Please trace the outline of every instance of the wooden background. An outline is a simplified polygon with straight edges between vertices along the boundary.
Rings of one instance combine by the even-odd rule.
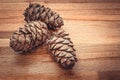
[[[0,0],[0,80],[120,80],[120,0]],[[29,55],[20,55],[14,52],[9,46],[9,39],[13,32],[15,31],[24,24],[25,24],[23,14],[22,16],[23,12],[28,5],[29,2],[33,2],[33,1],[44,5],[51,8],[55,11],[57,12],[63,17],[65,25],[63,27],[70,35],[71,40],[73,41],[76,49],[76,54],[79,60],[75,66],[72,70],[65,70],[60,67],[57,63],[55,63],[48,53],[46,51],[44,47],[39,48]]]

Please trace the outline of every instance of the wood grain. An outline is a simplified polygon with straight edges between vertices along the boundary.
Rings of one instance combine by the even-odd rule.
[[[120,80],[120,0],[33,0],[0,0],[0,80]],[[9,46],[9,39],[13,33],[13,32],[17,31],[19,27],[25,27],[23,26],[26,22],[24,21],[23,12],[27,6],[28,6],[29,2],[36,2],[44,5],[59,13],[61,17],[63,17],[65,25],[61,27],[66,31],[66,32],[70,34],[69,38],[70,37],[74,44],[75,45],[76,53],[78,60],[77,64],[75,66],[72,70],[65,70],[60,67],[57,63],[55,63],[49,54],[46,50],[46,46],[43,46],[32,51],[30,54],[26,55],[21,55],[13,51]]]
[[[18,3],[22,2],[20,3],[31,2],[38,2],[51,3],[69,3],[67,2],[72,3],[92,3],[90,2],[95,3],[100,3],[103,2],[101,3],[106,2],[111,2],[116,3],[120,2],[119,0],[58,0],[60,1],[56,0],[33,0],[35,1],[31,0],[16,0],[18,1],[14,0],[8,0],[10,1],[6,0],[1,0],[0,2],[3,3],[10,3],[10,2],[14,3]]]

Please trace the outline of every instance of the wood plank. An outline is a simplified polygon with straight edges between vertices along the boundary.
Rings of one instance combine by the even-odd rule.
[[[13,76],[29,74],[42,74],[40,73],[45,74],[45,73],[58,74],[62,74],[67,71],[63,69],[61,69],[61,68],[58,64],[54,62],[52,58],[50,58],[49,54],[44,54],[40,55],[20,55],[8,56],[0,57],[2,60],[0,61],[1,65],[0,70],[2,70],[2,72],[0,74],[4,76],[4,75],[7,76]],[[120,59],[118,58],[101,58],[99,59],[88,59],[78,60],[78,61],[75,67],[71,70],[69,71],[74,71],[75,75],[78,73],[82,72],[83,71],[96,71],[94,72],[103,71],[119,71],[120,69],[120,65],[119,63]]]
[[[80,72],[80,73],[74,74],[74,72],[70,72],[70,71],[67,72],[64,74],[65,76],[62,76],[59,78],[60,75],[58,74],[58,76],[55,76],[53,75],[53,77],[50,77],[51,80],[55,79],[55,78],[53,78],[53,77],[56,77],[57,78],[57,80],[63,79],[62,80],[66,80],[67,79],[67,80],[71,80],[72,79],[72,80],[77,80],[80,79],[80,80],[103,80],[104,79],[104,80],[110,80],[111,78],[115,80],[119,80],[120,78],[119,76],[120,76],[120,72],[119,71],[95,72],[94,71],[90,71],[90,72]],[[39,79],[40,76],[39,75],[36,76],[36,75],[29,75],[29,76],[32,76],[32,77],[26,79],[31,79],[31,78],[33,79],[32,77],[34,76],[34,77]],[[51,79],[51,78],[53,78],[53,79]],[[52,76],[52,75],[49,75]],[[108,76],[106,77],[106,76]],[[45,75],[44,75],[45,76]]]
[[[80,34],[77,30],[74,34],[70,32],[73,32],[71,31],[65,30],[70,33],[70,36],[69,36],[74,43],[74,44],[78,44],[81,45],[82,43],[93,44],[104,44],[119,43],[120,41],[120,35],[116,33],[120,33],[116,31],[114,34],[110,34],[108,30],[107,34],[105,31],[97,33],[96,34],[96,30],[89,30],[85,31],[83,30],[82,29]],[[10,32],[11,36],[10,34],[7,38],[10,38],[12,36],[12,32],[11,34]],[[86,32],[88,31],[89,31],[90,32]]]
[[[75,21],[67,20],[69,21],[65,21],[65,26],[63,26],[63,29],[70,34],[70,37],[75,44],[90,43],[101,44],[99,43],[104,44],[115,43],[119,43],[120,41],[120,26],[119,28],[120,23],[119,21],[117,22],[98,21]],[[16,24],[4,24],[2,25],[1,23],[1,26],[4,26],[4,28],[2,27],[0,27],[0,38],[10,38],[12,36],[13,32],[17,30],[19,26],[18,26],[19,24],[22,28],[22,25],[25,23],[20,23]],[[4,34],[5,32],[6,34],[6,35]],[[7,35],[8,34],[10,35]]]
[[[54,0],[50,1],[52,0],[33,0],[35,1],[29,0],[16,0],[18,1],[14,0],[9,1],[5,0],[1,0],[0,3],[24,3],[28,2],[26,3],[33,2],[38,2],[51,3],[62,3],[69,2],[69,3],[71,2],[78,3],[82,1],[78,0],[64,0],[66,1],[62,0],[60,1]],[[116,2],[116,1],[115,0],[115,2]],[[117,2],[118,2],[118,1],[117,0]]]
[[[115,57],[119,57],[120,59],[120,53],[119,55],[120,52],[119,47],[120,49],[120,45],[118,44],[81,44],[83,45],[79,44],[78,45],[76,44],[75,43],[75,47],[77,51],[76,52],[76,53],[78,57],[78,58],[82,59],[95,58],[102,58]]]
[[[119,10],[120,8],[120,4],[118,3],[111,3],[113,2],[109,3],[44,3],[40,2],[42,3],[38,2],[38,4],[41,4],[47,6],[45,7],[49,7],[54,10],[97,10],[95,9],[100,10],[111,10],[109,9],[116,10],[114,9]],[[30,3],[0,3],[0,10],[24,10],[29,4]],[[6,6],[7,4],[7,8]]]
[[[120,15],[75,15],[74,17],[70,15],[60,15],[62,16],[64,20],[73,20],[78,21],[76,20],[81,21],[120,21],[120,17],[119,19]],[[0,24],[11,23],[15,23],[24,22],[24,18],[22,17],[12,17],[10,18],[1,18],[0,20]],[[17,20],[16,21],[16,19],[17,19]]]
[[[4,77],[0,77],[2,80],[17,80],[15,79],[20,80],[47,80],[49,77],[49,80],[57,80],[55,79],[59,80],[63,79],[61,80],[67,80],[65,79],[70,80],[72,79],[73,80],[78,80],[78,79],[82,80],[86,79],[84,80],[104,80],[102,79],[107,80],[114,79],[115,80],[119,80],[120,78],[119,79],[120,73],[119,71],[113,71],[99,72],[90,71],[77,73],[78,74],[74,74],[74,72],[68,71],[66,73],[60,74],[48,74],[50,73],[42,74],[34,74],[36,75],[31,74],[27,75],[24,75],[20,76],[22,75],[12,76]]]
[[[120,49],[120,45],[119,43],[117,44],[102,44],[104,45],[100,44],[87,44],[83,43],[81,44],[74,44],[75,46],[76,52],[76,56],[77,54],[78,59],[85,59],[100,58],[107,58],[116,57],[120,57],[119,51],[120,53],[119,47]],[[14,52],[12,49],[12,48],[9,47],[9,40],[7,39],[3,39],[1,40],[0,41],[1,41],[0,46],[1,57],[8,56],[6,55],[11,56],[9,55],[13,56],[13,53],[17,53],[18,52]],[[30,55],[37,55],[47,53],[46,51],[46,47],[42,46],[44,47],[39,48],[32,52],[30,53],[34,53]]]
[[[114,79],[115,80],[119,80],[120,79],[119,75],[120,77],[120,72],[118,71],[112,71],[114,72],[109,71],[107,72],[98,72],[99,80],[104,80],[102,79],[107,80]]]
[[[10,23],[4,24],[0,24],[0,32],[13,32],[17,30],[18,30],[19,27],[23,28],[25,23],[23,22],[20,22],[16,23]]]
[[[70,29],[70,32],[72,27],[75,31],[75,29],[79,29],[78,31],[85,28],[85,29],[89,28],[89,30],[91,26],[93,28],[96,27],[98,29],[99,28],[103,29],[101,30],[105,29],[105,32],[110,32],[107,30],[113,30],[111,29],[116,30],[117,30],[118,33],[119,31],[119,30],[120,21],[80,21],[68,20],[64,20],[64,26],[62,26],[65,30],[69,31]],[[15,22],[11,23],[6,23],[8,24],[4,23],[0,24],[0,32],[13,32],[17,30],[18,30],[19,27],[24,27],[25,22],[23,21],[24,22],[13,23]],[[116,29],[117,27],[118,29]],[[80,26],[80,29],[79,28]]]
[[[97,74],[98,73],[93,71],[87,72],[83,72],[77,73],[77,74],[71,71],[67,71],[69,72],[63,72],[63,75],[62,73],[60,74],[47,74],[43,75],[45,74],[34,75],[27,75],[29,76],[33,76],[26,79],[28,79],[28,80],[32,78],[33,79],[32,77],[36,77],[36,80],[40,78],[40,76],[39,75],[45,76],[44,77],[44,78],[41,77],[41,79],[45,79],[47,80],[47,78],[46,77],[49,76],[49,79],[52,80],[57,80],[55,79],[60,80],[60,79],[65,80],[75,80],[80,79],[80,80],[84,79],[89,80],[99,80]],[[89,74],[86,74],[87,73]]]
[[[9,46],[9,39],[0,39],[0,46],[3,47]]]
[[[64,4],[66,7],[65,8],[61,7],[63,4],[57,4],[57,3],[54,5],[59,6],[57,8],[55,7],[52,8],[57,10],[55,11],[58,11],[63,18],[63,19],[68,20],[93,20],[93,21],[97,20],[97,21],[101,20],[106,21],[106,20],[110,21],[113,20],[111,21],[116,20],[114,21],[118,20],[116,21],[120,20],[119,16],[120,18],[119,12],[120,10],[118,10],[120,5],[116,3],[113,4],[109,3],[106,4],[102,3],[99,4],[95,3],[88,3],[84,4],[84,3],[82,4],[78,3]],[[27,7],[24,7],[28,5],[27,4],[19,3],[20,4],[6,3],[8,4],[7,6],[9,7],[7,7],[3,4],[0,5],[1,15],[0,19],[0,23],[9,23],[13,22],[15,23],[19,22],[23,22],[23,18],[24,19],[22,14],[23,14],[24,9]],[[108,8],[106,7],[111,8],[107,6],[113,6],[111,7],[115,10],[104,10],[104,8],[106,9]],[[44,4],[51,7],[54,6],[52,3],[50,4]],[[88,8],[89,9],[91,8],[92,10],[84,10]],[[97,10],[94,10],[95,7],[96,7]],[[100,7],[101,9],[99,10],[98,8]],[[66,13],[65,11],[67,10],[68,12]],[[103,8],[100,6],[104,6]],[[7,12],[6,13],[6,14],[3,13]],[[74,14],[74,18],[73,15],[73,13]],[[95,5],[97,6],[93,6],[94,5]],[[78,10],[80,9],[81,11]],[[77,12],[75,13],[73,12]],[[84,6],[85,5],[87,6]],[[14,7],[16,8],[13,8]],[[18,7],[20,8],[17,8]],[[12,9],[14,10],[11,10]],[[6,16],[7,15],[9,16]]]
[[[107,30],[113,30],[119,32],[119,29],[120,21],[83,21],[77,20],[79,21],[69,20],[64,20],[64,26],[62,26],[65,30],[70,31],[71,31],[72,27],[73,28],[75,32],[77,28],[80,30],[82,30],[88,28],[90,29],[92,26],[92,29],[90,30],[94,29],[95,26],[97,29],[100,28],[103,30],[105,29],[105,32],[108,32],[106,31],[110,32],[112,32]],[[0,24],[0,32],[13,32],[17,30],[18,30],[19,27],[24,27],[25,22],[23,21],[24,22],[13,23],[15,22],[10,23],[6,23],[8,24],[4,23]],[[81,27],[80,29],[78,28]],[[86,28],[83,28],[84,27]]]
[[[20,3],[33,2],[38,2],[51,3],[69,3],[67,2],[72,3],[92,3],[90,2],[95,3],[101,3],[105,2],[103,3],[112,2],[116,3],[120,2],[119,0],[59,0],[61,1],[55,0],[50,1],[52,0],[33,0],[35,1],[31,0],[16,0],[18,1],[14,0],[9,0],[11,1],[5,0],[1,0],[0,3],[18,3],[22,2]]]
[[[61,15],[71,15],[72,17],[73,13],[75,15],[119,15],[120,14],[120,10],[78,10],[80,11],[76,10],[66,10],[68,11],[62,10],[57,10],[55,11]],[[12,17],[10,18],[15,17],[23,17],[23,15],[22,15],[24,11],[25,10],[0,10],[0,14],[1,12],[0,17],[1,18],[9,18]],[[66,12],[67,12],[67,13],[66,14]],[[109,12],[109,13],[108,14],[108,12]],[[7,14],[4,14],[5,13]],[[7,16],[6,17],[6,15],[7,15]]]
[[[120,12],[120,10],[81,10],[79,11],[75,10],[65,11],[60,11],[56,10],[56,12],[58,12],[63,18],[63,19],[67,20],[65,19],[69,20],[67,19],[74,20],[120,20],[119,16]],[[17,21],[19,21],[25,18],[23,17],[22,13],[23,15],[23,11],[17,11],[13,10],[15,11],[3,10],[5,11],[1,10],[0,19],[0,23],[4,23],[2,22],[6,23],[7,21],[12,22],[10,21],[17,22],[15,21],[17,17]],[[74,17],[73,15],[74,13]],[[5,13],[7,14],[4,14]]]
[[[63,19],[68,20],[77,20],[90,21],[120,21],[120,15],[109,15],[111,16],[107,15],[78,15],[80,16],[76,15],[73,16],[69,15],[62,15],[63,17]]]
[[[8,39],[12,36],[14,32],[0,32],[0,37],[1,39],[5,39],[8,38]]]
[[[85,74],[88,72],[83,72],[76,74],[78,75],[74,75],[70,72],[69,74],[69,72],[65,73],[62,73],[65,75],[59,74],[48,74],[50,73],[42,74],[38,74],[32,75],[34,74],[22,75],[21,77],[21,75],[6,77],[8,78],[4,77],[0,77],[4,80],[17,80],[15,79],[20,80],[48,80],[49,77],[49,80],[57,80],[55,79],[59,80],[63,79],[61,80],[67,80],[65,79],[69,80],[73,79],[71,80],[78,80],[76,78],[89,80],[93,79],[91,80],[98,80],[97,73],[98,72],[91,71],[87,73],[89,73],[90,74]]]

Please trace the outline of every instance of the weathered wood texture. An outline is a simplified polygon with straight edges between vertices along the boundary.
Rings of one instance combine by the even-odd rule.
[[[0,80],[120,80],[120,0],[0,0]],[[70,34],[70,37],[74,44],[76,49],[76,54],[78,58],[78,62],[72,70],[65,70],[59,67],[59,65],[53,61],[53,60],[50,56],[46,51],[46,49],[44,46],[33,51],[32,54],[26,55],[20,55],[14,52],[9,46],[9,39],[13,32],[17,30],[20,27],[25,24],[24,18],[22,14],[25,9],[28,5],[29,2],[36,2],[44,5],[51,8],[57,12],[63,17],[65,25],[63,27],[64,30]]]

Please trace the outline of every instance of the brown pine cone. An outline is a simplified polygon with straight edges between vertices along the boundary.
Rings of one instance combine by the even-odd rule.
[[[46,40],[48,36],[48,32],[46,24],[42,23],[44,22],[37,21],[33,21],[31,22],[30,22],[24,25],[26,27],[22,28],[18,28],[20,29],[14,33],[10,39],[10,48],[11,46],[14,50],[14,51],[22,53],[25,52],[31,51],[31,50],[36,48],[37,47],[42,45]]]
[[[74,66],[77,61],[76,54],[75,53],[75,49],[73,48],[73,44],[71,40],[70,39],[69,37],[68,39],[68,35],[70,34],[66,34],[63,30],[59,30],[58,32],[54,32],[54,34],[47,42],[48,48],[48,52],[50,52],[50,53],[53,57],[55,61],[59,63],[62,67],[66,69],[70,69]]]
[[[54,30],[61,27],[64,23],[63,24],[63,19],[58,15],[60,14],[58,14],[50,9],[51,8],[44,7],[44,5],[40,5],[36,3],[30,3],[28,7],[26,9],[23,15],[25,16],[25,21],[29,22],[30,21],[34,21],[39,20],[47,24],[49,30],[50,29]]]

